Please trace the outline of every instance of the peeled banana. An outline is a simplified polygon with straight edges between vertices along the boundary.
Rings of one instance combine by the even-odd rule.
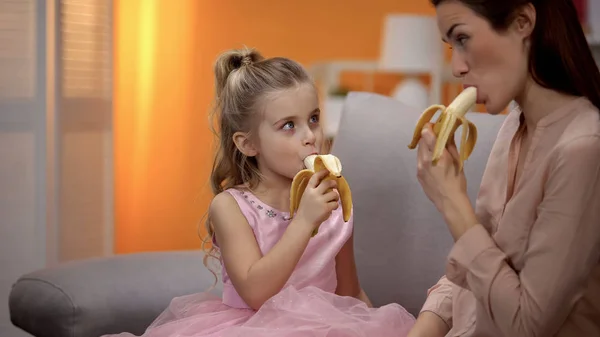
[[[414,133],[412,141],[408,146],[409,149],[415,149],[421,137],[421,132],[423,128],[433,117],[438,110],[442,111],[440,115],[434,124],[433,130],[437,137],[436,143],[432,157],[432,162],[435,166],[441,156],[447,144],[454,144],[454,133],[461,124],[463,128],[461,137],[459,170],[463,170],[464,161],[466,161],[474,149],[477,139],[477,129],[475,125],[464,117],[468,110],[476,103],[477,95],[477,89],[474,87],[468,87],[459,94],[448,107],[439,104],[428,107],[421,115],[417,123]]]
[[[352,197],[349,185],[341,173],[342,169],[341,163],[337,157],[331,154],[323,155],[310,155],[304,159],[305,168],[296,174],[293,180],[290,193],[290,215],[294,217],[294,213],[298,210],[301,198],[308,183],[313,174],[324,169],[328,170],[330,174],[322,180],[336,180],[337,184],[337,189],[342,203],[343,217],[345,222],[349,221],[352,210]],[[312,236],[316,236],[318,228],[313,231]]]

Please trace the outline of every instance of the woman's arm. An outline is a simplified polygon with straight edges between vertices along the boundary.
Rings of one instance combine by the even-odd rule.
[[[447,325],[441,317],[430,311],[422,311],[418,317],[414,325],[411,329],[407,337],[444,337],[448,333],[449,329]]]
[[[452,284],[444,275],[435,285],[428,290],[427,297],[415,324],[407,337],[444,337],[452,327]]]
[[[450,253],[447,272],[448,279],[462,287],[470,289],[495,325],[507,336],[550,336],[556,333],[579,298],[592,269],[600,262],[600,227],[597,222],[600,217],[600,137],[590,136],[576,139],[564,145],[555,153],[544,190],[544,197],[539,206],[537,219],[531,231],[523,269],[517,273],[511,266],[505,253],[499,249],[487,231],[480,225],[476,225],[464,233],[458,240]]]
[[[372,307],[372,304],[363,290],[360,286],[356,268],[353,247],[353,232],[336,256],[336,271],[338,283],[337,285],[336,294],[343,296],[352,296],[366,303],[368,307]]]
[[[224,264],[235,288],[247,304],[254,309],[260,308],[264,302],[279,292],[288,280],[302,255],[310,239],[313,228],[310,224],[302,223],[301,218],[293,219],[282,237],[270,251],[263,256],[256,241],[252,230],[234,198],[226,191],[216,196],[210,206],[211,218],[219,244]]]

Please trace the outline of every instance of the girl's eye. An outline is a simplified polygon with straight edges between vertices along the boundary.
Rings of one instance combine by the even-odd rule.
[[[294,123],[290,121],[290,122],[285,123],[282,128],[285,130],[288,130],[293,128],[294,127]]]
[[[319,121],[319,116],[317,115],[313,115],[311,118],[311,122],[314,123],[318,123]]]

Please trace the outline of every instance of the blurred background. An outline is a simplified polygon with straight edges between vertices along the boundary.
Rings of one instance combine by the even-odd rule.
[[[284,56],[297,60],[307,67],[319,84],[326,134],[333,142],[347,91],[368,91],[393,97],[421,109],[432,103],[447,104],[462,88],[452,76],[448,65],[449,51],[441,42],[429,0],[295,0],[281,1],[205,0],[0,0],[0,337],[21,335],[9,323],[7,295],[13,282],[23,273],[78,259],[146,251],[197,249],[202,245],[197,230],[204,234],[202,219],[212,195],[207,181],[212,161],[213,137],[207,126],[213,91],[212,64],[219,53],[231,48],[254,47],[267,57]],[[600,0],[577,1],[583,25],[596,56],[600,59]]]

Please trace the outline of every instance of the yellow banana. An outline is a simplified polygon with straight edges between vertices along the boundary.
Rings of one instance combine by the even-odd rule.
[[[412,142],[408,145],[409,149],[415,149],[421,137],[421,132],[426,123],[428,123],[438,110],[442,111],[440,115],[434,124],[433,130],[437,137],[437,139],[432,158],[432,162],[435,166],[441,156],[447,144],[454,144],[454,133],[461,124],[463,128],[461,137],[459,170],[463,170],[464,161],[466,161],[474,149],[477,139],[477,129],[475,125],[464,117],[468,110],[476,103],[477,95],[477,89],[474,87],[468,87],[459,94],[448,107],[441,105],[432,105],[425,110],[421,115],[414,131]]]
[[[293,217],[298,208],[304,191],[310,179],[314,173],[325,169],[329,171],[329,175],[323,179],[323,181],[332,179],[337,181],[337,188],[342,204],[343,218],[346,223],[350,218],[352,207],[352,198],[350,188],[345,178],[341,175],[342,166],[338,158],[330,153],[325,155],[310,155],[304,159],[305,168],[296,174],[293,180],[290,193],[290,215]],[[311,236],[317,235],[318,229],[315,229]]]

